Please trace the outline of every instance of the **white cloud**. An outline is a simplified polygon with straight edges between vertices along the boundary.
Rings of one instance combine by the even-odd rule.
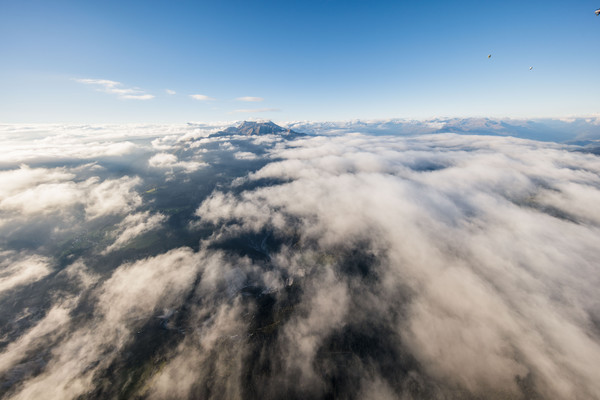
[[[241,160],[253,160],[257,158],[258,158],[256,154],[251,152],[238,152],[234,153],[234,155],[235,158]]]
[[[232,111],[231,113],[254,113],[273,112],[278,112],[282,110],[275,108],[260,108],[258,109],[237,109]]]
[[[199,94],[194,94],[190,95],[190,97],[196,100],[203,101],[210,101],[215,100],[215,99],[205,95]]]
[[[316,371],[313,367],[317,352],[325,339],[333,332],[343,327],[346,320],[350,305],[349,292],[346,282],[340,280],[332,269],[326,269],[319,272],[319,278],[312,286],[308,287],[307,300],[300,306],[304,308],[283,330],[280,346],[290,352],[285,357],[285,371],[288,379],[298,380],[299,385],[309,387],[318,387],[322,378],[320,371]]]
[[[165,89],[165,92],[170,95],[175,95],[176,93],[176,91],[169,89]]]
[[[49,261],[46,257],[35,255],[26,255],[8,251],[0,252],[1,259],[0,262],[0,296],[4,292],[13,288],[31,283],[39,280],[51,273]]]
[[[143,90],[136,88],[124,88],[122,84],[119,82],[109,80],[97,79],[75,79],[77,82],[96,87],[100,91],[112,94],[116,94],[119,98],[124,99],[149,100],[154,98],[155,96],[144,92]]]
[[[88,289],[100,279],[100,275],[90,271],[84,263],[83,260],[79,259],[74,263],[62,270],[60,274],[66,275],[69,279],[72,282],[83,289]]]
[[[178,162],[177,156],[167,153],[159,153],[150,158],[148,162],[151,167],[160,168],[169,168]]]
[[[125,94],[119,97],[126,99],[147,100],[149,100],[154,98],[156,96],[149,94]]]
[[[0,354],[0,373],[4,373],[27,356],[27,352],[37,348],[41,348],[47,343],[48,339],[56,340],[60,335],[64,335],[69,324],[70,318],[69,314],[73,309],[76,304],[71,298],[52,306],[45,316],[32,328],[26,332],[16,340],[8,345]]]
[[[234,339],[246,328],[243,318],[242,308],[237,300],[231,305],[224,303],[213,307],[199,308],[198,312],[204,318],[208,317],[205,313],[210,309],[211,313],[210,318],[202,322],[202,328],[189,334],[177,349],[174,356],[149,382],[151,399],[182,398],[189,398],[197,381],[209,381],[220,389],[219,392],[227,399],[240,399],[244,398],[241,386],[229,382],[240,382],[243,378],[244,369],[243,359],[247,354],[243,342]],[[215,361],[209,351],[203,349],[217,350],[221,356]],[[213,376],[212,371],[218,372]]]
[[[83,187],[73,182],[62,182],[60,183],[48,183],[40,184],[19,192],[0,201],[0,210],[19,212],[23,214],[49,213],[62,210],[80,202]]]
[[[39,168],[32,169],[29,166],[22,164],[19,169],[9,170],[0,172],[0,202],[7,198],[12,196],[29,188],[42,184],[46,184],[66,181],[71,180],[75,177],[75,174],[69,172],[64,168],[51,169]]]
[[[108,367],[112,361],[131,340],[136,329],[145,321],[151,318],[153,311],[159,307],[178,307],[202,265],[202,258],[187,248],[180,248],[158,256],[122,265],[103,284],[93,291],[92,296],[97,300],[93,319],[63,336],[63,340],[52,349],[52,357],[42,373],[29,379],[12,398],[17,399],[27,399],[36,398],[55,399],[76,398],[90,391],[93,387],[95,373]],[[28,343],[33,342],[32,338],[48,331],[55,319],[64,324],[65,311],[58,308],[49,313],[46,319],[42,320],[17,347],[23,352]],[[14,352],[14,348],[10,348],[0,355],[0,363],[5,356],[9,360]]]
[[[123,246],[136,237],[142,234],[158,228],[165,221],[166,217],[161,214],[150,215],[149,211],[127,215],[124,220],[118,224],[116,231],[112,235],[116,237],[115,241],[103,251],[103,254],[110,252]]]
[[[84,141],[79,138],[60,136],[51,136],[34,142],[23,140],[15,141],[11,143],[2,143],[5,145],[4,162],[17,163],[29,162],[38,160],[59,159],[96,159],[102,157],[119,156],[132,153],[140,148],[133,143],[128,141],[118,142],[102,142],[92,141],[88,142]]]
[[[161,150],[164,151],[168,150],[172,150],[176,147],[178,136],[176,135],[171,135],[167,136],[161,137],[154,139],[151,143],[153,148],[157,150]]]
[[[97,79],[75,79],[77,82],[85,84],[103,86],[101,87],[110,88],[115,88],[121,85],[121,83],[119,82],[109,80]]]
[[[239,97],[234,100],[245,102],[262,102],[264,99],[260,97],[256,97],[247,96],[243,97]]]
[[[130,212],[141,205],[142,201],[140,195],[133,189],[141,183],[140,177],[132,177],[125,176],[121,178],[112,180],[108,179],[100,182],[98,178],[92,178],[86,181],[85,206],[86,214],[88,218],[95,218],[101,216],[113,214],[125,214]]]
[[[177,157],[173,154],[165,153],[158,153],[149,159],[148,163],[150,167],[170,170],[171,174],[175,169],[179,169],[186,173],[190,173],[208,165],[207,163],[198,161],[179,161]]]
[[[302,258],[284,251],[271,257],[276,265],[283,265],[288,273],[302,278],[304,291],[324,285],[323,293],[333,294],[340,312],[331,317],[330,297],[307,296],[305,312],[281,329],[278,354],[291,354],[284,372],[313,388],[323,384],[314,368],[317,350],[331,328],[357,321],[364,326],[371,317],[388,325],[405,346],[397,351],[409,351],[438,386],[459,388],[474,396],[518,396],[521,390],[514,377],[531,379],[536,391],[544,398],[597,397],[600,393],[600,374],[595,366],[600,354],[600,344],[590,321],[597,313],[600,225],[593,204],[600,191],[600,165],[596,156],[567,151],[561,146],[508,138],[441,135],[407,138],[351,136],[307,138],[277,145],[271,153],[275,161],[249,176],[253,179],[274,179],[285,183],[235,193],[215,192],[196,210],[202,221],[224,227],[223,235],[249,231],[259,232],[268,227],[284,235],[293,220],[299,222],[293,227]],[[376,255],[374,286],[344,275],[344,264],[337,266],[339,248],[362,248]],[[315,266],[309,255],[312,245],[322,254],[333,254],[330,265]],[[330,268],[340,268],[336,280],[329,282],[322,274]],[[405,317],[395,316],[390,307],[406,307]],[[353,310],[346,318],[342,310]]]
[[[226,141],[224,142],[219,143],[219,148],[224,150],[231,151],[235,150],[238,148],[229,141]]]
[[[70,213],[74,211],[73,206],[83,206],[88,219],[106,215],[127,213],[141,204],[141,198],[133,189],[141,182],[140,178],[123,177],[113,180],[109,179],[102,181],[96,176],[83,181],[77,182],[72,179],[76,176],[63,168],[51,169],[37,168],[33,169],[23,165],[17,170],[0,171],[0,186],[4,188],[0,193],[0,211],[25,215],[45,214],[57,212]]]

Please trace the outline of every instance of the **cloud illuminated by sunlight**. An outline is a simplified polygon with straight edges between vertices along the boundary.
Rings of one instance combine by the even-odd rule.
[[[112,94],[116,94],[119,98],[124,99],[147,100],[154,99],[154,95],[145,93],[144,91],[138,88],[124,88],[120,82],[102,79],[89,79],[75,79],[76,82],[94,86],[99,91]]]
[[[206,95],[200,94],[193,94],[189,96],[195,100],[204,101],[211,101],[216,99],[210,97]]]
[[[264,99],[260,97],[244,96],[246,97],[239,97],[234,100],[240,101],[247,102],[262,102]]]
[[[272,112],[278,112],[282,110],[275,108],[261,108],[257,109],[236,109],[229,113],[253,113]]]

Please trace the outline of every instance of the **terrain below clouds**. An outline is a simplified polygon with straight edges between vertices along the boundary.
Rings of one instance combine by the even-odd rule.
[[[538,141],[501,135],[477,135],[430,131],[388,134],[394,122],[367,124],[293,123],[286,130],[274,124],[246,123],[234,129],[216,125],[74,127],[70,126],[4,126],[0,178],[0,397],[9,399],[126,398],[155,399],[350,398],[365,399],[547,399],[600,398],[600,270],[600,212],[600,158],[591,150],[596,142],[591,129],[578,136],[557,122],[552,129],[562,141],[585,140],[572,145]],[[593,126],[595,121],[575,121],[576,126]]]

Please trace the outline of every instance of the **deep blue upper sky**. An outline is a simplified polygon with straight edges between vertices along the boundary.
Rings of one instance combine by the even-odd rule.
[[[0,0],[0,122],[176,122],[267,118],[277,120],[333,120],[363,118],[469,116],[548,117],[600,113],[599,69],[600,18],[593,15],[599,1],[397,1],[128,1],[56,1]],[[262,97],[263,101],[241,101],[242,97]]]

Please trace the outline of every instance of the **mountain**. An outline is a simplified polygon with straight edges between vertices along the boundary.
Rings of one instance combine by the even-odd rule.
[[[247,135],[245,136],[276,134],[287,136],[299,136],[304,134],[288,129],[282,127],[270,121],[265,122],[245,121],[235,128],[235,126],[229,127],[210,136],[239,135]]]
[[[292,122],[287,125],[292,128],[299,129],[310,134],[321,135],[342,134],[355,132],[373,135],[413,135],[443,133],[452,133],[476,135],[510,136],[527,139],[584,145],[590,144],[597,144],[600,139],[600,117],[589,117],[585,118],[555,119],[549,118],[539,119],[483,118],[439,118],[424,120],[391,119],[387,120],[358,120],[334,122]]]

